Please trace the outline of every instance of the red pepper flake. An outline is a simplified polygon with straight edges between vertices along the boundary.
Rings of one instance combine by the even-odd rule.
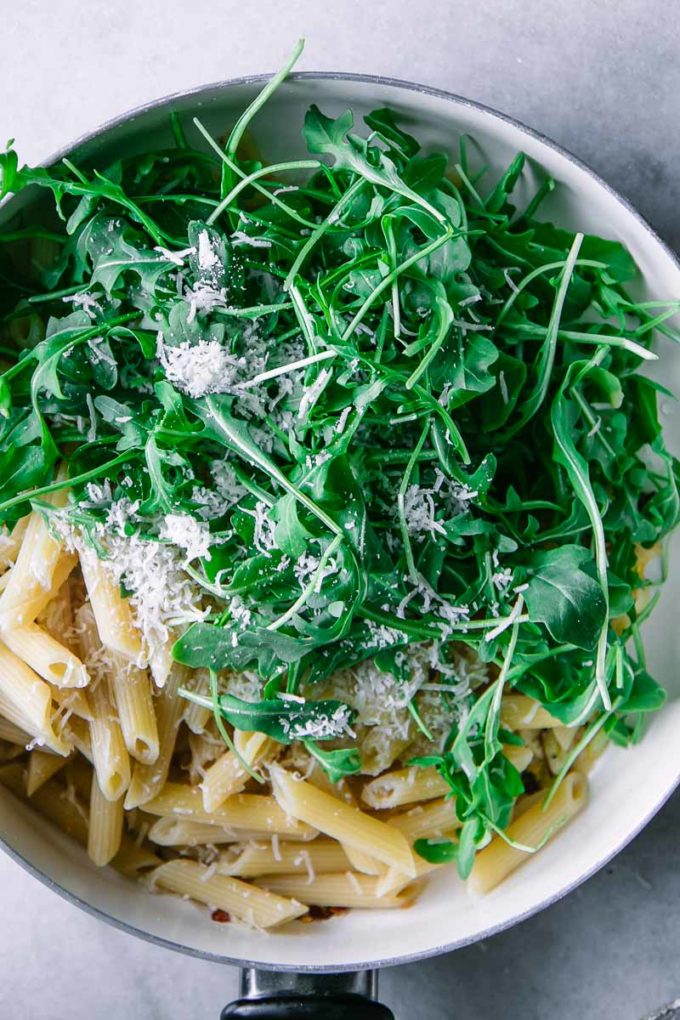
[[[340,907],[330,907],[326,906],[310,905],[308,913],[300,919],[304,921],[308,921],[326,920],[334,916],[338,916],[347,913],[348,908]]]
[[[212,920],[219,923],[227,923],[231,921],[231,916],[227,911],[218,908],[213,911],[211,915]]]

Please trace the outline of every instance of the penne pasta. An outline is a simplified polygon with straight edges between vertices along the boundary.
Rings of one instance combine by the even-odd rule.
[[[359,746],[362,764],[362,771],[367,775],[376,776],[390,767],[399,756],[412,742],[416,732],[415,726],[410,719],[407,723],[407,733],[403,736],[386,733],[383,727],[370,728],[362,735]]]
[[[117,653],[137,665],[142,666],[144,657],[140,632],[135,625],[128,600],[124,598],[104,563],[97,555],[94,549],[81,543],[79,550],[79,560],[90,604],[102,645],[109,650]]]
[[[72,716],[67,722],[64,729],[65,735],[73,745],[73,746],[86,760],[92,764],[93,760],[92,743],[89,722],[77,716]]]
[[[399,892],[378,894],[381,879],[351,872],[345,872],[340,874],[320,874],[310,885],[302,878],[295,875],[270,875],[256,880],[256,885],[279,895],[291,897],[309,905],[325,907],[340,907],[358,909],[388,909],[403,908],[411,905],[417,894],[417,888],[412,885],[402,888]]]
[[[69,760],[59,755],[51,754],[38,750],[32,750],[29,755],[26,776],[26,793],[29,798],[67,764]]]
[[[284,812],[273,796],[253,794],[238,794],[231,797],[212,813],[205,812],[200,788],[168,781],[159,795],[144,805],[144,810],[151,814],[160,816],[177,815],[215,824],[231,829],[245,829],[268,833],[275,832],[282,835],[293,834],[314,834],[314,829]]]
[[[533,752],[528,746],[512,745],[508,744],[503,747],[503,754],[520,773],[524,771],[529,765],[534,757]]]
[[[199,735],[204,732],[213,714],[213,710],[186,699],[183,716],[184,723],[192,733]],[[195,670],[191,683],[187,684],[187,688],[198,694],[208,695],[210,690],[209,673],[205,670]]]
[[[78,688],[60,688],[52,687],[52,696],[64,726],[74,716],[89,722],[92,716],[91,708],[87,696],[86,690]]]
[[[96,772],[92,771],[87,851],[94,864],[101,867],[109,863],[119,851],[123,832],[124,811],[122,793],[117,800],[107,799],[100,787]]]
[[[91,755],[101,791],[108,800],[117,801],[130,784],[130,761],[112,699],[108,674],[100,670],[96,680],[88,687],[87,698],[90,715],[89,723]],[[80,644],[84,659],[89,664],[97,662],[100,657],[101,646],[92,609],[89,605],[83,605],[76,616]]]
[[[168,638],[164,643],[155,645],[146,650],[148,661],[148,666],[155,685],[159,688],[163,688],[167,683],[172,671],[176,665],[172,656],[172,647],[175,642],[175,638],[170,634]]]
[[[542,732],[541,737],[545,761],[551,774],[555,776],[559,774],[568,757],[568,748],[564,749],[555,734],[555,730],[546,730]]]
[[[242,764],[242,759],[249,765],[254,766],[272,757],[276,749],[276,743],[262,733],[239,733],[238,754],[230,750],[224,752],[206,771],[201,784],[204,806],[207,813],[213,812],[230,796],[242,790],[251,776]]]
[[[150,869],[159,866],[163,861],[148,847],[143,845],[139,846],[123,834],[120,847],[111,863],[112,867],[122,875],[129,878],[138,878]]]
[[[36,791],[31,798],[31,804],[46,818],[59,829],[83,846],[87,846],[88,838],[88,813],[86,807],[73,788],[60,785],[58,781],[53,779],[47,782]]]
[[[401,831],[410,843],[420,838],[443,837],[445,833],[460,826],[455,810],[455,800],[447,798],[415,807],[408,811],[391,816],[385,823]]]
[[[552,732],[556,740],[563,751],[569,750],[579,734],[579,730],[574,727],[559,726],[554,728]]]
[[[564,780],[547,810],[543,810],[542,803],[535,803],[508,826],[507,836],[514,841],[532,847],[538,847],[547,836],[570,820],[585,807],[588,795],[588,785],[584,775],[572,771]],[[478,853],[469,880],[470,888],[477,893],[488,893],[528,859],[530,855],[526,852],[511,846],[499,837],[495,837],[488,846]]]
[[[175,860],[162,865],[153,871],[151,877],[153,885],[225,911],[230,915],[254,927],[264,929],[277,927],[307,913],[307,907],[289,897],[284,897],[222,874],[211,873],[209,867],[189,860]]]
[[[403,834],[348,804],[314,787],[311,783],[296,779],[281,766],[273,765],[270,771],[274,795],[286,814],[298,819],[325,834],[339,840],[343,845],[356,848],[372,857],[409,875],[414,875],[415,866],[410,848]]]
[[[41,677],[54,686],[67,688],[82,688],[89,684],[90,678],[84,665],[78,657],[37,624],[33,623],[22,626],[4,629],[3,636],[6,646],[19,658],[29,665]]]
[[[218,845],[228,843],[236,843],[245,838],[242,830],[231,829],[203,821],[196,821],[191,818],[169,815],[159,817],[150,828],[148,835],[150,840],[160,846],[184,846],[189,847]]]
[[[30,514],[19,519],[9,532],[4,525],[0,534],[0,570],[7,572],[7,568],[12,566],[15,562],[23,541],[29,521]]]
[[[353,807],[358,808],[357,802],[345,779],[336,783],[332,783],[325,771],[319,766],[318,762],[315,762],[307,780],[315,787]],[[388,870],[386,865],[361,849],[348,845],[343,845],[343,850],[353,869],[366,874],[375,875],[383,875]]]
[[[103,676],[90,690],[88,699],[90,704],[92,715],[89,725],[92,758],[100,788],[105,797],[112,801],[118,800],[128,788],[130,781],[130,762],[128,753],[114,708],[107,679]]]
[[[62,755],[70,753],[71,747],[61,734],[54,729],[52,718],[52,695],[50,687],[27,665],[14,654],[4,643],[0,641],[0,714],[17,727],[27,732],[33,740]]]
[[[6,587],[0,596],[0,629],[32,623],[68,576],[77,562],[77,556],[65,550],[63,542],[51,533],[43,515],[34,510],[29,516],[20,547]],[[45,502],[57,509],[66,505],[68,492],[64,489],[45,497]]]
[[[147,671],[141,669],[115,653],[110,653],[111,665],[111,687],[125,744],[129,753],[135,760],[147,765],[153,765],[159,758],[159,737],[150,679]]]
[[[47,633],[60,642],[65,641],[65,636],[72,634],[74,625],[72,591],[69,577],[55,592],[47,604],[37,617],[37,622]]]
[[[304,846],[287,842],[275,843],[273,839],[267,846],[245,845],[236,857],[223,854],[220,859],[218,869],[220,873],[246,878],[277,874],[298,874],[306,876],[307,884],[311,884],[317,874],[344,872],[352,866],[341,845],[335,840],[319,838]]]
[[[144,805],[161,791],[167,779],[178,733],[182,718],[183,704],[178,692],[186,677],[185,667],[175,665],[165,685],[155,699],[155,709],[158,738],[158,754],[153,763],[136,763],[124,804],[127,810]]]
[[[377,882],[376,891],[378,896],[393,895],[398,893],[406,887],[413,880],[406,877],[401,873],[393,869],[388,869],[387,873]],[[437,864],[426,861],[414,853],[416,864],[416,878],[421,879],[445,866],[445,864]],[[455,833],[450,833],[449,836],[454,837]]]
[[[608,745],[608,737],[601,729],[577,757],[574,766],[575,770],[587,775]]]
[[[25,746],[30,742],[31,738],[27,732],[4,717],[0,716],[0,739],[11,743]]]
[[[361,798],[369,807],[381,810],[394,808],[415,802],[425,801],[444,796],[450,792],[450,786],[434,768],[421,769],[414,766],[387,773],[373,780],[365,785],[361,793]]]
[[[562,727],[562,723],[552,715],[535,700],[525,695],[517,694],[508,694],[503,697],[501,705],[501,725],[511,730],[524,729],[544,729],[556,727]]]

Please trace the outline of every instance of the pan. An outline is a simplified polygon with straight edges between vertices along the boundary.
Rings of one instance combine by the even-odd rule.
[[[171,897],[151,895],[108,869],[95,869],[83,851],[0,788],[0,842],[6,851],[43,883],[88,912],[136,936],[182,953],[243,967],[243,998],[224,1009],[223,1017],[363,1017],[386,1020],[392,1014],[374,1000],[377,969],[448,952],[515,925],[573,890],[623,849],[662,806],[680,780],[680,679],[674,667],[680,657],[680,630],[674,620],[680,595],[680,570],[672,569],[679,552],[677,541],[671,546],[669,580],[646,630],[650,669],[665,685],[671,695],[639,748],[608,750],[592,776],[592,800],[588,808],[544,850],[485,899],[472,899],[446,867],[436,874],[412,908],[395,912],[357,912],[267,937],[235,926],[212,924],[190,904]],[[641,271],[640,293],[652,300],[680,294],[680,263],[631,205],[571,154],[520,123],[464,98],[413,83],[363,75],[304,73],[292,75],[259,114],[252,131],[257,148],[272,161],[305,155],[299,124],[312,101],[333,116],[352,106],[358,118],[376,107],[390,106],[427,146],[455,153],[461,134],[472,136],[482,162],[500,172],[520,149],[529,157],[525,186],[530,191],[546,171],[560,183],[543,209],[545,219],[621,241],[629,248]],[[169,114],[175,113],[188,123],[196,114],[215,135],[222,135],[261,88],[265,75],[232,80],[170,97],[126,114],[62,151],[82,165],[98,165],[170,142]],[[680,391],[680,354],[669,345],[663,348],[656,372],[668,388]],[[6,223],[21,210],[25,216],[39,215],[39,197],[27,191],[0,208],[0,223]],[[680,411],[669,401],[662,406],[669,447],[680,454]]]

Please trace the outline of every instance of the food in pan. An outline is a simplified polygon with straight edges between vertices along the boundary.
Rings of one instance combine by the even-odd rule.
[[[498,180],[486,173],[469,139],[461,139],[458,159],[424,151],[389,109],[378,109],[357,125],[349,110],[334,119],[312,106],[302,126],[309,157],[268,165],[249,142],[249,124],[287,69],[283,70],[224,137],[198,120],[171,119],[175,145],[92,167],[65,160],[49,169],[21,167],[12,148],[0,157],[3,195],[32,187],[46,191],[43,218],[17,219],[0,236],[0,519],[0,780],[85,847],[93,862],[210,906],[215,920],[238,920],[264,929],[342,908],[401,907],[414,900],[424,876],[450,861],[477,892],[489,892],[586,804],[588,769],[609,742],[632,745],[665,695],[646,669],[641,630],[665,573],[664,540],[678,520],[677,464],[666,448],[656,408],[661,386],[643,374],[655,333],[676,339],[669,322],[677,304],[640,302],[631,295],[637,268],[620,243],[554,226],[541,208],[555,185],[547,177],[527,202],[521,154]]]

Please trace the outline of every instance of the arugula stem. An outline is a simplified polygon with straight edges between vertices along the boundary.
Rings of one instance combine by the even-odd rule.
[[[271,78],[260,92],[239,117],[230,134],[226,146],[226,155],[232,159],[236,158],[238,147],[248,126],[254,117],[285,80],[303,52],[304,46],[304,39],[298,39],[290,55],[280,70]]]
[[[243,190],[261,178],[281,172],[295,170],[313,170],[318,169],[320,165],[318,161],[306,160],[299,160],[266,166],[243,177],[219,203],[205,222],[209,225],[214,224],[219,217],[227,209]]]
[[[118,466],[138,458],[138,451],[128,450],[99,467],[80,473],[74,476],[32,489],[0,503],[0,513],[3,513],[15,506],[27,501],[31,501],[45,495],[75,486],[82,486],[95,479],[103,476],[110,477],[110,473]]]

